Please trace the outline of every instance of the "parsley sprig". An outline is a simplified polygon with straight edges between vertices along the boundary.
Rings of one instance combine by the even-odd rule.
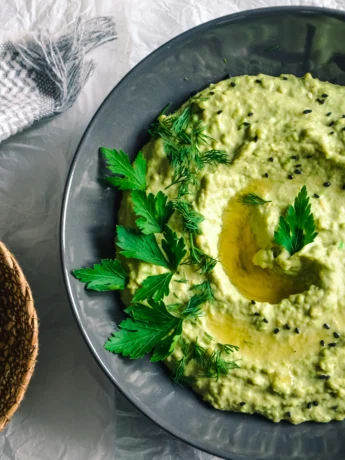
[[[170,186],[177,185],[177,199],[169,202],[167,195],[161,190],[156,195],[146,192],[146,161],[141,151],[132,164],[126,154],[121,150],[101,149],[111,174],[106,180],[121,190],[130,190],[133,210],[137,217],[136,222],[137,229],[127,228],[121,225],[117,226],[117,244],[123,257],[135,259],[164,268],[166,272],[146,277],[134,294],[131,305],[124,310],[128,317],[120,323],[119,327],[106,342],[105,347],[109,351],[136,359],[152,352],[151,361],[160,361],[168,357],[182,339],[184,321],[196,321],[203,314],[202,305],[206,302],[212,302],[214,297],[208,277],[217,261],[197,247],[196,238],[202,233],[200,225],[204,219],[185,198],[194,191],[199,182],[199,173],[205,167],[231,163],[228,154],[224,151],[213,149],[201,152],[212,139],[206,132],[207,128],[197,116],[197,102],[191,99],[184,109],[177,114],[166,115],[167,107],[150,129],[151,135],[163,141],[164,149],[173,170],[173,177]],[[185,376],[185,365],[192,359],[202,368],[205,375],[214,377],[226,372],[234,365],[224,360],[220,355],[234,351],[232,346],[219,346],[210,356],[196,340],[191,346],[190,355],[184,355],[176,364],[173,374],[174,382],[184,385],[193,385],[196,381],[195,376]],[[125,289],[128,279],[127,275],[119,261],[106,259],[92,268],[75,270],[74,275],[87,285],[88,289],[103,290]],[[184,304],[178,303],[167,305],[163,300],[170,292],[170,284],[175,274],[182,275],[178,270],[181,264],[194,264],[206,280],[191,287],[193,294]],[[179,213],[182,222],[183,236],[177,235],[168,224],[173,212]],[[184,278],[177,278],[176,282],[189,282]],[[186,241],[189,245],[189,255],[187,259],[187,250]],[[156,234],[162,234],[157,239]]]
[[[120,323],[119,330],[115,331],[105,344],[105,349],[114,353],[120,353],[124,356],[128,356],[132,359],[140,358],[154,350],[151,361],[157,361],[165,358],[171,354],[175,347],[177,340],[182,332],[182,320],[170,314],[166,308],[163,302],[157,302],[150,300],[148,306],[144,304],[136,304],[129,307],[124,311],[131,316]],[[163,343],[160,342],[164,339]]]
[[[158,192],[156,196],[151,193],[147,194],[141,190],[133,190],[131,194],[132,201],[134,206],[133,207],[135,214],[140,217],[136,221],[137,226],[144,234],[159,233],[163,232],[164,227],[169,220],[174,211],[172,202],[168,202],[168,197],[161,191]]]
[[[111,173],[118,175],[116,176],[107,176],[107,181],[112,185],[119,188],[121,190],[146,190],[146,161],[141,151],[138,154],[132,165],[131,164],[128,155],[122,150],[109,149],[101,146],[100,150],[106,159],[107,161],[107,166]]]
[[[96,264],[91,268],[82,268],[73,271],[74,276],[82,282],[86,284],[87,288],[91,290],[101,291],[122,290],[126,287],[128,277],[127,274],[119,261],[110,259],[103,259],[100,264]]]
[[[294,205],[289,205],[287,212],[286,217],[280,216],[279,225],[274,234],[274,239],[275,243],[282,246],[292,255],[299,251],[308,244],[314,241],[317,235],[313,214],[311,212],[311,206],[307,192],[306,186],[303,186],[294,201]]]

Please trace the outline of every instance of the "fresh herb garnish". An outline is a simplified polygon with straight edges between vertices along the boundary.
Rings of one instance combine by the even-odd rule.
[[[303,186],[294,201],[294,205],[289,206],[286,217],[280,216],[278,229],[274,232],[274,242],[282,246],[292,255],[301,250],[305,246],[310,243],[313,242],[317,235],[313,215],[311,212],[311,204],[310,204],[306,186]]]
[[[142,283],[141,287],[137,289],[133,298],[133,301],[136,302],[152,298],[156,301],[158,301],[169,294],[169,285],[171,280],[174,273],[172,272],[168,272],[163,274],[155,275],[147,277]]]
[[[197,343],[198,342],[198,338],[197,337],[195,341],[191,342],[188,355],[186,359],[187,363],[192,360],[194,359],[199,366],[203,368],[206,367],[208,359],[209,358],[206,349]]]
[[[227,375],[230,370],[234,369],[239,368],[238,364],[234,360],[230,361],[223,359],[221,355],[223,351],[216,349],[212,354],[208,363],[207,376],[210,378],[215,378],[217,381],[221,375]]]
[[[204,216],[193,209],[192,205],[185,201],[180,200],[176,200],[173,204],[175,210],[177,210],[180,214],[182,219],[182,223],[185,231],[189,232],[195,235],[201,234],[201,230],[199,226],[204,220]]]
[[[125,152],[100,148],[107,161],[108,168],[115,176],[108,177],[109,182],[122,190],[132,190],[133,210],[137,217],[136,224],[140,232],[120,225],[117,229],[117,243],[121,255],[166,268],[168,272],[146,277],[135,292],[132,303],[125,311],[129,316],[123,321],[105,344],[106,350],[136,359],[152,352],[151,361],[165,360],[174,350],[177,344],[182,342],[183,321],[194,321],[202,315],[202,303],[215,299],[207,276],[205,281],[190,287],[194,292],[186,304],[180,303],[165,305],[162,299],[169,294],[171,280],[175,274],[182,276],[178,271],[180,264],[195,264],[202,275],[208,275],[218,261],[196,247],[196,237],[201,234],[200,225],[204,219],[184,197],[195,191],[200,179],[199,173],[208,165],[229,164],[230,160],[226,152],[214,149],[201,152],[212,139],[206,132],[207,127],[198,116],[202,109],[197,104],[208,98],[196,100],[191,98],[188,104],[177,114],[166,115],[169,105],[167,105],[149,131],[153,137],[160,138],[173,171],[172,185],[177,186],[177,199],[171,202],[163,192],[146,194],[146,162],[141,151],[132,164]],[[189,353],[185,349],[183,358],[177,361],[173,374],[174,381],[181,385],[194,385],[197,377],[185,375],[185,366],[192,358],[203,370],[205,375],[218,378],[220,374],[227,372],[236,365],[222,359],[221,353],[229,354],[238,347],[218,344],[211,355],[196,340],[189,345]],[[103,290],[124,289],[127,282],[127,276],[118,261],[105,260],[91,269],[78,269],[73,273],[91,289]],[[180,214],[182,225],[182,236],[178,236],[167,224],[174,211]],[[175,282],[188,283],[187,279],[182,277]],[[185,259],[187,253],[186,242],[189,243],[189,257]],[[156,238],[155,233],[162,235]],[[146,301],[148,305],[141,302]]]
[[[222,164],[230,164],[231,162],[227,153],[228,152],[213,149],[206,152],[202,154],[200,158],[202,166],[209,164],[213,165]]]
[[[172,270],[176,270],[187,252],[185,246],[183,237],[179,238],[175,232],[167,225],[164,228],[162,244],[163,249],[167,256],[169,261],[170,267]]]
[[[190,298],[185,308],[182,313],[183,317],[186,319],[190,319],[194,320],[203,315],[203,313],[201,310],[201,305],[205,302],[209,300],[208,293],[197,293]]]
[[[193,285],[191,288],[191,290],[193,290],[197,293],[204,296],[209,301],[213,301],[214,299],[214,295],[209,281],[207,280],[197,285]]]
[[[114,332],[105,345],[105,349],[114,353],[120,353],[124,356],[128,356],[132,359],[140,358],[149,353],[158,345],[161,340],[168,336],[172,335],[168,348],[166,340],[164,347],[165,353],[162,352],[162,344],[159,348],[156,357],[151,357],[157,362],[158,358],[164,355],[164,359],[172,352],[176,343],[174,337],[181,334],[179,326],[181,323],[181,319],[175,317],[168,312],[163,302],[155,302],[149,301],[150,306],[142,304],[136,304],[127,308],[125,311],[131,316],[120,323],[120,329]]]
[[[263,204],[271,202],[272,201],[269,201],[265,200],[258,195],[254,193],[249,193],[241,196],[240,200],[243,204],[250,205],[263,205]]]
[[[118,260],[108,259],[103,259],[100,264],[96,264],[91,268],[82,268],[73,271],[74,276],[83,283],[86,283],[86,287],[91,290],[102,291],[123,290],[126,286],[128,277],[120,262]]]
[[[162,244],[163,249],[169,261],[169,267],[172,271],[162,274],[147,277],[142,283],[142,285],[135,293],[133,300],[134,302],[152,298],[156,301],[160,300],[169,294],[169,285],[171,280],[181,261],[186,254],[185,244],[183,238],[178,238],[175,232],[172,231],[171,228],[166,225],[164,229]]]
[[[172,374],[173,381],[177,384],[181,384],[182,381],[184,377],[185,365],[185,357],[183,357],[178,361],[177,361]]]
[[[154,352],[150,360],[152,362],[157,362],[166,359],[174,350],[179,339],[180,339],[182,332],[182,325],[183,323],[181,319],[174,330],[166,337],[160,341],[158,343],[155,347]]]
[[[168,269],[169,268],[169,264],[158,245],[154,235],[153,234],[147,235],[142,234],[132,229],[118,225],[117,228],[117,244],[122,250],[119,252],[126,257],[141,260],[147,263],[164,267]]]
[[[143,190],[134,190],[131,194],[135,215],[140,216],[136,221],[137,226],[144,234],[159,233],[163,232],[164,225],[167,223],[174,211],[172,202],[168,202],[168,197],[161,191],[158,192],[156,196],[151,193],[147,195]]]
[[[119,151],[102,147],[99,149],[106,159],[108,169],[114,174],[121,175],[125,177],[119,177],[107,176],[107,181],[121,190],[146,190],[146,161],[141,151],[139,152],[132,165],[131,164],[128,155],[120,149]]]

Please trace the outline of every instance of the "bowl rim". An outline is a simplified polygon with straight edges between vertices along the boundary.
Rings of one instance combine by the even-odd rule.
[[[129,75],[138,71],[141,65],[148,60],[154,55],[164,52],[173,44],[177,44],[189,36],[204,30],[207,30],[217,24],[228,21],[235,22],[242,19],[272,16],[279,14],[299,13],[323,15],[345,19],[345,11],[332,8],[315,6],[293,5],[279,6],[261,8],[247,9],[236,13],[232,13],[216,18],[193,27],[165,42],[142,59],[129,70],[119,81],[103,100],[89,122],[79,142],[70,165],[66,180],[62,198],[59,229],[60,259],[61,268],[63,275],[64,284],[72,311],[83,338],[93,356],[106,375],[126,399],[132,403],[134,407],[147,417],[158,426],[168,433],[190,445],[202,451],[203,451],[215,456],[215,452],[208,449],[199,441],[195,439],[191,439],[188,435],[170,426],[164,421],[160,420],[156,413],[152,412],[147,406],[126,393],[109,371],[93,345],[82,323],[77,307],[77,302],[72,293],[70,278],[66,266],[65,254],[67,245],[65,239],[66,221],[66,217],[72,180],[78,157],[88,133],[99,114],[114,92],[120,90]]]

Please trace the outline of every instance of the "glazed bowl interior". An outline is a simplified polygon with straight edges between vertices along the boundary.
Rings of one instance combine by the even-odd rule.
[[[300,76],[310,71],[314,77],[345,85],[345,14],[332,10],[302,7],[283,7],[279,8],[252,10],[217,19],[189,31],[164,45],[144,60],[127,75],[110,94],[96,114],[83,137],[72,165],[65,192],[61,228],[61,247],[63,268],[67,289],[76,318],[88,345],[107,375],[132,402],[151,419],[176,436],[210,453],[235,460],[251,459],[280,460],[286,459],[321,460],[328,458],[343,460],[345,449],[345,424],[340,422],[324,424],[307,423],[297,426],[284,422],[277,424],[258,416],[217,411],[203,402],[191,391],[172,384],[162,365],[150,363],[148,359],[132,361],[110,354],[103,349],[103,344],[123,316],[121,302],[116,294],[85,291],[84,286],[71,276],[71,270],[92,264],[114,255],[114,238],[119,192],[104,186],[101,179],[103,172],[98,151],[100,146],[122,148],[133,158],[139,149],[148,139],[147,128],[164,106],[172,101],[172,109],[176,108],[194,92],[231,75],[266,73],[275,76],[289,73]]]

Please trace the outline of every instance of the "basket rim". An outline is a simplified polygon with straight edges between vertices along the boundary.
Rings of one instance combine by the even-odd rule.
[[[16,271],[17,276],[22,293],[26,299],[26,307],[32,326],[33,333],[31,339],[32,351],[28,363],[27,369],[22,378],[21,382],[18,382],[16,401],[8,410],[6,414],[0,417],[0,432],[2,431],[15,413],[24,397],[27,388],[34,371],[38,350],[38,319],[30,287],[18,262],[14,256],[9,250],[4,243],[0,241],[0,254],[5,262],[5,264]]]

